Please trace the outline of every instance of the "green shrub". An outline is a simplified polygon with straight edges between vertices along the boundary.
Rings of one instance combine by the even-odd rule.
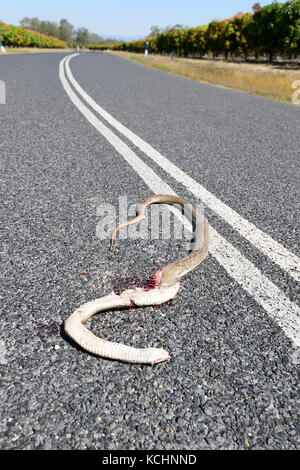
[[[67,47],[67,43],[57,38],[52,37],[41,34],[21,27],[10,25],[0,22],[0,39],[5,46],[26,47],[53,48],[63,48]]]
[[[87,48],[91,50],[102,50],[113,49],[113,45],[103,44],[87,44],[86,47]]]
[[[220,21],[214,20],[206,26],[199,26],[195,28],[173,28],[166,32],[160,33],[154,37],[149,37],[142,40],[120,43],[113,46],[113,50],[126,50],[132,52],[144,52],[147,39],[149,42],[149,53],[169,54],[173,51],[178,55],[189,55],[198,54],[202,56],[207,53],[217,56],[222,54],[227,58],[229,54],[238,56],[243,55],[246,59],[249,54],[257,55],[262,54],[268,54],[270,62],[275,54],[292,56],[296,57],[300,52],[300,0],[291,0],[284,3],[275,2],[262,8],[257,2],[253,7],[254,13],[239,13],[231,18]]]

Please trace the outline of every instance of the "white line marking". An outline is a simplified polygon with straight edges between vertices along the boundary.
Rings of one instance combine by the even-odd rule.
[[[123,125],[96,103],[82,88],[72,75],[69,64],[70,59],[76,55],[69,57],[65,65],[68,78],[76,90],[84,99],[98,114],[127,138],[166,172],[172,176],[177,181],[182,184],[208,207],[229,224],[242,236],[284,270],[294,279],[299,280],[300,262],[299,258],[252,223],[245,219],[207,190],[199,183],[189,176],[157,151],[149,144],[135,134]]]
[[[5,365],[8,363],[8,362],[5,356],[6,356],[7,351],[5,345],[4,341],[2,340],[0,340],[0,364]]]
[[[268,279],[248,260],[235,248],[227,241],[211,226],[210,229],[210,240],[209,251],[225,269],[265,310],[269,315],[284,331],[287,336],[294,342],[296,346],[300,347],[300,308],[292,302]],[[86,118],[109,142],[114,147],[154,193],[176,194],[169,185],[165,182],[150,168],[117,136],[100,121],[81,101],[74,92],[67,81],[64,71],[64,64],[66,60],[70,60],[71,56],[67,56],[60,62],[59,69],[59,75],[63,86],[71,101]]]

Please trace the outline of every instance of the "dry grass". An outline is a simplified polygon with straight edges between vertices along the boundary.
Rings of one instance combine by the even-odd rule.
[[[261,96],[289,103],[292,103],[292,94],[294,91],[291,86],[292,82],[296,80],[300,80],[300,72],[299,68],[296,69],[276,66],[267,64],[233,63],[222,61],[194,59],[176,58],[173,60],[167,56],[150,55],[146,57],[142,54],[113,51],[109,53],[117,54],[145,65],[156,68],[163,71],[183,76],[190,79],[215,85],[242,91],[247,93]]]

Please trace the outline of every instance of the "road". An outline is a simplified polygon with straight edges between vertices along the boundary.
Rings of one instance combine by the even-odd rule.
[[[298,291],[299,261],[297,257],[299,237],[298,181],[300,120],[298,107],[176,77],[105,53],[55,54],[13,54],[0,57],[0,79],[6,83],[6,104],[0,104],[1,134],[0,138],[2,203],[0,368],[1,374],[0,449],[299,449],[296,426],[299,421],[299,302]],[[120,199],[131,208],[150,194],[167,192],[178,195],[197,205],[202,202],[211,227],[209,256],[197,269],[183,278],[178,296],[166,305],[107,313],[93,318],[91,329],[98,335],[114,341],[141,347],[152,345],[170,351],[172,360],[153,366],[128,364],[89,355],[65,336],[63,321],[82,303],[110,293],[121,277],[146,277],[156,269],[187,253],[188,241],[171,236],[165,239],[124,237],[117,241],[114,251],[108,251],[109,239],[98,236],[104,223],[102,208],[119,209]]]

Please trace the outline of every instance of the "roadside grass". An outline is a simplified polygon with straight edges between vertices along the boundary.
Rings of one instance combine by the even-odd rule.
[[[237,63],[218,60],[175,58],[172,60],[170,56],[148,55],[147,57],[142,54],[117,51],[107,51],[110,53],[119,55],[147,66],[178,75],[197,81],[211,84],[273,99],[292,104],[292,95],[295,90],[291,87],[294,80],[300,80],[300,67],[296,68],[267,64],[241,63]]]
[[[34,53],[53,52],[73,52],[77,50],[73,48],[47,48],[27,47],[7,47],[6,45],[6,53],[1,53],[1,50],[0,52],[0,56],[3,55],[10,53]]]

